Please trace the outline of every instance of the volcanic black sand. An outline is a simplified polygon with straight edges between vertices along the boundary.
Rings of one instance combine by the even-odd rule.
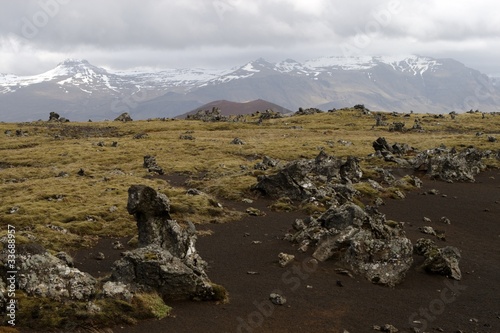
[[[135,326],[114,327],[112,331],[125,333],[186,332],[361,332],[375,332],[373,325],[391,324],[403,332],[500,332],[500,170],[491,170],[478,175],[475,183],[450,183],[429,180],[423,177],[424,187],[409,193],[404,200],[386,199],[386,205],[379,208],[388,219],[405,222],[406,235],[414,242],[421,237],[434,239],[440,247],[451,245],[461,249],[460,267],[463,275],[462,281],[455,281],[442,276],[428,274],[418,267],[423,261],[416,255],[414,264],[403,283],[391,288],[375,285],[358,276],[351,277],[335,272],[335,262],[329,261],[315,265],[310,263],[310,253],[303,254],[297,251],[297,246],[282,239],[295,218],[306,217],[301,213],[272,212],[266,206],[270,203],[260,199],[250,205],[236,204],[240,210],[252,206],[265,211],[267,215],[263,217],[248,216],[237,222],[199,226],[199,230],[210,229],[215,234],[198,238],[197,250],[209,264],[208,274],[211,280],[226,287],[230,295],[229,304],[217,304],[209,302],[169,302],[173,308],[172,316],[161,320],[144,321]],[[104,240],[95,251],[104,252],[108,260],[98,261],[77,254],[77,266],[97,276],[109,272],[109,266],[120,253],[110,247],[111,240]],[[284,268],[278,266],[277,259],[280,251],[296,255],[295,263]],[[418,228],[427,225],[446,233],[446,241],[421,233]],[[271,292],[277,292],[287,298],[287,303],[281,306],[273,305],[267,300]],[[447,225],[439,221],[442,216],[449,218],[452,224]],[[439,191],[438,195],[426,194],[431,188]],[[423,217],[431,218],[431,223],[424,223]]]

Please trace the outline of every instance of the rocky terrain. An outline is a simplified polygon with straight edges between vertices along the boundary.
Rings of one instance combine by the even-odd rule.
[[[235,332],[273,331],[390,332],[495,332],[499,330],[496,294],[498,223],[499,204],[498,189],[500,150],[497,142],[499,115],[492,113],[434,115],[373,112],[358,104],[353,109],[335,110],[301,109],[294,116],[282,117],[267,111],[241,117],[223,116],[215,108],[184,120],[161,119],[138,122],[125,113],[110,123],[73,123],[54,113],[44,122],[1,125],[5,136],[0,163],[1,191],[11,194],[2,205],[5,227],[0,236],[3,245],[1,274],[6,277],[15,268],[15,295],[9,295],[11,281],[5,278],[0,286],[2,307],[16,300],[17,329],[28,332],[110,330],[114,331]],[[8,253],[14,238],[16,253],[14,264]]]

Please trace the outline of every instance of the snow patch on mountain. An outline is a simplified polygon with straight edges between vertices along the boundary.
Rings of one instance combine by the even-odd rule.
[[[394,70],[404,72],[408,72],[414,75],[418,74],[422,76],[427,70],[435,71],[440,64],[437,60],[431,58],[412,55],[408,56],[400,57],[388,56],[378,57],[377,59],[382,63],[390,65]]]
[[[369,69],[375,66],[375,64],[373,61],[373,57],[369,56],[344,57],[340,56],[333,56],[331,57],[323,57],[311,60],[306,61],[304,65],[307,68],[316,70],[328,68],[329,69],[356,70],[362,70]]]
[[[285,74],[303,76],[316,80],[322,75],[334,76],[336,71],[367,71],[381,65],[389,66],[392,70],[413,75],[422,75],[429,71],[435,71],[440,65],[440,61],[431,58],[412,55],[402,56],[360,56],[348,57],[338,56],[317,58],[300,63],[292,59],[287,59],[277,63],[271,63],[261,58],[239,67],[228,69],[205,69],[201,68],[177,69],[113,71],[91,65],[88,61],[79,59],[68,59],[59,64],[53,69],[39,75],[27,76],[19,76],[7,74],[0,74],[0,93],[10,93],[27,86],[53,81],[61,86],[74,86],[88,93],[92,91],[98,92],[109,91],[113,94],[141,90],[188,92],[204,86],[221,84],[258,75],[261,76],[279,74]]]
[[[431,58],[412,55],[405,55],[403,56],[363,56],[343,57],[339,56],[331,57],[324,57],[312,60],[306,61],[304,66],[310,69],[324,71],[333,69],[351,71],[355,70],[360,71],[371,69],[381,64],[390,65],[394,71],[407,72],[414,75],[423,75],[427,70],[435,71],[440,64],[437,60]]]

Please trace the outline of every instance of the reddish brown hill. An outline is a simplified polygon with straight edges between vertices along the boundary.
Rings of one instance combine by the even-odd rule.
[[[249,114],[253,113],[257,111],[264,111],[268,109],[285,114],[288,113],[294,112],[276,104],[260,99],[247,102],[235,102],[224,100],[219,100],[208,103],[197,108],[191,111],[181,115],[177,116],[177,118],[184,118],[188,115],[196,113],[199,110],[210,110],[214,107],[220,109],[223,115],[230,115]]]

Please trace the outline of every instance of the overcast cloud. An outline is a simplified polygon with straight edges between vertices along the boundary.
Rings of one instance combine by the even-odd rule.
[[[40,73],[52,68],[66,58],[83,58],[98,66],[115,69],[124,69],[140,67],[170,68],[189,67],[232,67],[262,57],[270,61],[277,61],[290,58],[300,61],[325,56],[360,55],[388,55],[415,54],[456,59],[487,74],[500,74],[500,21],[498,17],[500,6],[497,0],[455,1],[446,0],[355,0],[350,2],[333,0],[0,0],[0,72],[26,75]]]

